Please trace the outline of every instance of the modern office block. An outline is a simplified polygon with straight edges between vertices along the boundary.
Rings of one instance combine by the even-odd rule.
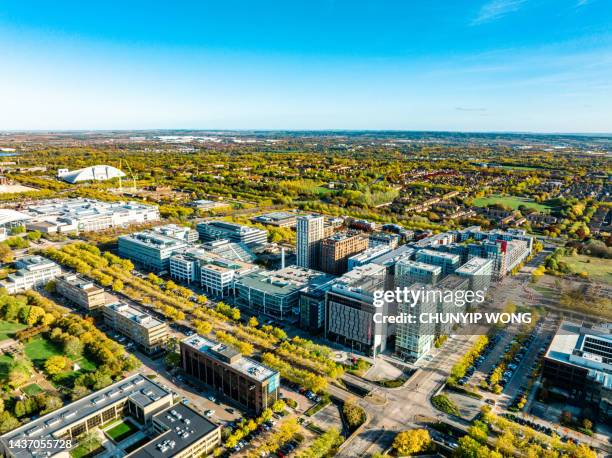
[[[597,326],[582,324],[563,320],[543,358],[542,375],[544,386],[548,386],[550,391],[563,397],[568,401],[591,407],[602,420],[608,420],[612,418],[612,324]]]
[[[343,345],[354,351],[363,353],[370,356],[374,356],[386,350],[388,331],[386,324],[374,322],[374,314],[379,313],[384,315],[388,313],[387,304],[380,307],[374,306],[374,292],[384,289],[386,273],[386,267],[375,264],[368,264],[355,268],[338,279],[327,293],[326,297],[325,318],[325,337],[329,340]]]
[[[332,287],[337,277],[330,275],[324,275],[313,279],[307,286],[300,290],[299,302],[300,316],[300,327],[312,333],[319,333],[324,329],[325,317],[325,302],[326,294]]]
[[[16,272],[9,274],[6,279],[0,284],[11,294],[24,291],[31,288],[43,286],[49,281],[55,278],[61,274],[61,269],[59,265],[49,259],[36,255],[27,256],[14,262]]]
[[[319,215],[306,215],[297,217],[296,241],[297,265],[301,267],[308,268],[318,269],[320,262],[320,252],[321,240],[324,236],[324,217]]]
[[[140,348],[145,352],[149,354],[155,353],[162,350],[164,344],[170,335],[167,323],[161,321],[150,315],[124,303],[117,302],[112,304],[106,305],[103,310],[104,320],[107,325],[129,338]]]
[[[267,243],[267,231],[234,223],[222,221],[210,221],[200,223],[196,226],[200,238],[203,242],[207,242],[224,239],[230,240],[231,242],[244,244],[249,247],[256,245]]]
[[[327,273],[335,275],[340,275],[348,271],[348,258],[354,254],[362,252],[367,248],[368,244],[367,238],[360,234],[345,232],[338,232],[330,237],[326,238],[321,241],[321,270]]]
[[[94,282],[90,280],[75,274],[66,274],[56,278],[56,292],[60,294],[72,302],[85,309],[90,311],[100,308],[106,304],[106,294],[103,288],[97,286]]]
[[[290,212],[272,212],[264,214],[252,218],[252,222],[278,227],[283,227],[292,228],[296,227],[297,223],[297,214]]]
[[[189,227],[173,224],[167,224],[169,225],[157,226],[152,229],[152,230],[160,234],[177,239],[181,240],[188,243],[193,243],[197,241],[199,237],[198,231],[192,229]]]
[[[169,269],[170,257],[179,250],[188,246],[187,242],[152,231],[143,231],[119,237],[118,241],[119,255],[132,261],[154,272],[167,272]]]
[[[259,313],[281,319],[293,319],[299,314],[299,296],[302,289],[313,283],[317,283],[330,277],[325,274],[317,271],[295,266],[289,266],[284,269],[273,271],[259,271],[243,276],[235,281],[236,304],[253,312]]]
[[[190,376],[217,390],[239,404],[244,408],[257,414],[269,407],[277,400],[280,383],[280,377],[279,373],[249,358],[244,357],[238,352],[224,344],[211,341],[199,335],[193,335],[180,342],[181,357],[183,370]]]
[[[178,252],[170,257],[170,274],[172,278],[182,282],[199,284],[209,295],[220,297],[226,296],[233,292],[235,280],[260,268],[258,266],[240,261],[227,259],[216,254],[200,248],[189,248]]]

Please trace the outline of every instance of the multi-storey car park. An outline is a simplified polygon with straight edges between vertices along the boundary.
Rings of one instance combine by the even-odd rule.
[[[122,456],[143,458],[156,457],[167,457],[194,458],[210,453],[221,441],[220,426],[214,424],[193,410],[181,404],[173,404],[173,393],[141,374],[136,374],[82,398],[0,436],[0,450],[6,458],[64,457],[68,455],[67,446],[75,447],[81,437],[87,433],[94,433],[115,420],[128,418],[138,427],[141,438],[151,438],[136,449],[129,453],[122,449],[122,443],[112,445],[114,451]]]
[[[169,328],[167,323],[161,321],[149,314],[143,312],[125,303],[117,302],[107,305],[103,308],[104,320],[107,325],[129,338],[140,348],[146,353],[151,354],[160,351],[166,341],[169,337]]]
[[[277,400],[280,383],[280,376],[278,372],[252,359],[243,356],[238,352],[227,345],[209,340],[199,335],[194,335],[182,340],[180,344],[182,367],[186,374],[215,389],[234,401],[244,408],[257,414],[269,407]]]

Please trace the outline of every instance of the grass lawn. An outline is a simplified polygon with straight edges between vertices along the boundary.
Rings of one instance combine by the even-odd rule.
[[[535,284],[537,285],[532,285],[531,288],[535,290],[541,294],[546,298],[548,299],[552,299],[556,297],[558,292],[552,288]]]
[[[2,341],[11,338],[17,332],[21,330],[26,328],[28,326],[18,323],[13,323],[4,321],[0,321],[0,341]]]
[[[104,432],[117,443],[120,442],[133,434],[138,431],[138,428],[129,421],[123,421],[109,429]]]
[[[563,257],[562,261],[566,262],[574,272],[578,273],[586,271],[591,279],[598,282],[606,283],[612,286],[612,263],[610,260],[582,255]]]
[[[21,391],[31,397],[42,392],[43,392],[43,390],[38,384],[34,383],[21,388]]]
[[[517,196],[511,196],[491,195],[493,196],[484,197],[475,199],[473,205],[480,207],[485,207],[492,204],[502,204],[514,210],[518,209],[519,206],[523,205],[529,208],[532,208],[542,213],[549,213],[552,207],[545,204],[538,203],[531,199]]]
[[[63,355],[62,349],[55,343],[39,335],[29,341],[25,346],[25,353],[27,357],[31,359],[34,364],[39,368],[43,367],[45,362],[50,356],[59,355]],[[92,371],[98,368],[96,364],[84,356],[72,360],[79,364],[82,371]]]
[[[81,458],[94,455],[98,452],[100,452],[104,450],[99,439],[96,437],[87,437],[74,449],[70,451],[70,456],[73,458]]]
[[[10,356],[5,354],[1,354],[3,355],[0,355],[0,382],[6,382],[8,378],[8,374],[9,368],[13,362],[13,358]]]

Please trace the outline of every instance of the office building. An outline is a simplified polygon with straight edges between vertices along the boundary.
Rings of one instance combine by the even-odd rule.
[[[321,270],[327,273],[335,275],[340,275],[348,271],[348,258],[352,255],[363,251],[367,248],[368,244],[367,238],[358,233],[344,232],[338,232],[330,237],[326,238],[321,241]]]
[[[442,276],[447,275],[452,273],[459,267],[461,259],[459,255],[426,249],[417,251],[415,258],[416,261],[442,267]]]
[[[191,244],[197,241],[199,237],[198,232],[194,230],[189,227],[172,224],[167,225],[159,226],[153,228],[152,230],[160,234],[180,240]]]
[[[386,245],[391,249],[396,249],[399,244],[400,236],[397,234],[386,232],[373,232],[368,235],[368,247],[371,248],[382,245]]]
[[[353,255],[348,258],[348,269],[349,271],[359,266],[367,264],[387,253],[391,252],[393,250],[387,245],[377,245],[377,246],[369,248],[359,254]]]
[[[249,247],[265,244],[267,243],[267,231],[234,223],[222,221],[209,221],[197,224],[197,230],[201,241],[207,242],[224,239],[230,240],[231,242],[244,244]]]
[[[278,227],[295,228],[297,224],[297,214],[290,212],[271,212],[265,214],[254,217],[251,221],[255,223]]]
[[[47,439],[77,440],[81,436],[111,421],[128,416],[135,420],[141,425],[151,424],[153,414],[171,406],[173,401],[171,393],[153,381],[140,374],[136,374],[71,403],[59,409],[35,419],[1,436],[0,441],[3,456],[15,458],[32,458],[46,456],[68,456],[65,449],[58,450],[51,447],[46,449],[22,448],[9,447],[10,441],[25,439],[33,441]]]
[[[44,201],[28,206],[26,212],[31,218],[26,225],[27,230],[38,230],[45,233],[60,233],[103,230],[115,227],[124,227],[134,224],[141,224],[160,220],[158,207],[134,202],[104,202],[92,199],[74,198],[76,199],[56,199]]]
[[[7,277],[1,284],[10,294],[20,292],[37,287],[43,286],[48,282],[61,274],[61,269],[59,265],[49,259],[36,255],[31,255],[15,261],[14,265],[17,270],[13,273],[10,273]]]
[[[6,230],[9,230],[14,227],[20,226],[24,226],[30,221],[32,217],[28,214],[10,209],[0,208],[0,227]]]
[[[493,270],[493,261],[490,259],[486,259],[477,257],[473,257],[467,262],[459,267],[455,272],[456,275],[469,279],[468,289],[472,291],[481,291],[486,292],[489,288]]]
[[[384,316],[388,314],[388,308],[386,303],[379,307],[374,306],[374,292],[384,289],[386,273],[386,267],[375,264],[368,264],[356,268],[345,274],[336,281],[326,295],[325,318],[325,338],[349,348],[353,351],[373,356],[385,351],[388,337],[388,329],[386,323],[375,323],[374,314],[379,313]]]
[[[608,420],[612,418],[612,324],[596,326],[566,321],[562,321],[543,359],[542,372],[543,384],[551,392],[566,399],[566,402],[571,402],[586,406],[591,407],[602,420]]]
[[[252,312],[267,315],[281,319],[295,319],[299,314],[299,292],[310,284],[317,283],[328,277],[323,273],[317,271],[296,266],[289,266],[284,269],[273,271],[257,271],[241,277],[235,281],[235,291],[236,297],[235,302],[239,307],[247,309]]]
[[[265,409],[269,407],[277,400],[280,383],[280,376],[278,372],[242,355],[227,345],[209,340],[199,335],[195,335],[182,340],[180,344],[182,367],[186,374],[215,389],[236,402],[241,406],[257,415]]]
[[[300,318],[300,327],[312,333],[318,333],[324,330],[325,312],[325,299],[327,291],[331,289],[336,277],[331,275],[321,275],[312,279],[307,286],[300,290],[299,300]]]
[[[118,241],[119,255],[124,258],[130,259],[135,263],[153,272],[160,273],[169,271],[170,257],[179,250],[188,246],[187,242],[171,237],[162,234],[151,230],[134,233],[119,237]]]
[[[218,255],[223,258],[236,261],[240,261],[248,263],[252,263],[256,260],[256,256],[252,250],[243,243],[235,243],[225,239],[204,243],[200,246],[207,251]]]
[[[205,456],[211,456],[215,448],[221,444],[221,426],[212,422],[183,403],[179,403],[153,415],[149,436],[154,438],[135,450],[127,454],[125,458],[159,458],[163,457],[182,458],[199,458]]]
[[[178,252],[170,257],[170,274],[172,278],[187,283],[195,283],[200,285],[208,295],[220,297],[226,296],[233,292],[235,279],[258,270],[258,266],[237,260],[226,259],[216,254],[200,248],[189,248]]]
[[[423,283],[423,284],[435,286],[442,274],[442,269],[441,267],[410,260],[405,258],[398,261],[395,266],[395,280],[396,286],[401,288],[410,286],[414,283]]]
[[[417,319],[423,314],[433,314],[437,313],[438,307],[438,302],[434,294],[421,294],[416,302],[412,303],[406,302],[401,302],[397,305],[399,314],[405,314],[417,317],[414,323],[399,323],[396,327],[395,352],[404,359],[411,362],[415,362],[430,351],[434,344],[436,333],[436,324],[431,320],[423,320]],[[408,286],[409,289],[428,291],[434,288],[429,284],[416,282]]]
[[[318,269],[320,262],[321,241],[324,235],[324,217],[319,215],[306,215],[297,217],[296,234],[297,265],[304,268]]]
[[[106,294],[103,288],[99,287],[92,281],[75,274],[64,274],[56,279],[56,292],[60,294],[72,302],[84,309],[90,311],[100,308],[106,304]]]
[[[107,325],[129,338],[140,348],[148,354],[152,354],[162,350],[164,344],[169,337],[169,328],[167,323],[161,321],[150,315],[124,303],[118,302],[104,306],[103,310],[104,320]]]
[[[494,280],[499,280],[509,274],[516,267],[529,256],[528,244],[522,240],[512,240],[508,241],[502,240],[494,242],[488,241],[484,241],[479,244],[468,244],[468,259],[476,257],[491,259],[493,263],[492,276]]]

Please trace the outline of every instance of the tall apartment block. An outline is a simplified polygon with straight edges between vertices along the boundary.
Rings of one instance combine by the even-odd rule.
[[[33,255],[22,258],[14,263],[17,272],[9,274],[7,278],[0,285],[5,288],[11,294],[24,291],[36,287],[45,285],[49,281],[55,278],[61,274],[61,269],[59,265],[48,259],[37,255]]]
[[[353,255],[361,252],[367,249],[368,245],[368,239],[362,235],[348,232],[339,232],[321,241],[321,270],[327,273],[335,275],[340,275],[348,271],[348,259]]]
[[[401,288],[410,286],[414,283],[423,283],[423,284],[435,286],[442,275],[442,269],[440,266],[436,266],[406,259],[400,259],[395,266],[395,285]]]
[[[319,215],[306,215],[297,217],[296,236],[297,265],[306,268],[318,269],[320,262],[320,247],[324,234],[324,217]]]
[[[180,342],[180,347],[183,370],[190,376],[213,388],[239,404],[244,408],[257,414],[269,407],[277,400],[280,383],[280,376],[278,372],[242,355],[227,345],[209,340],[199,335],[193,335]]]
[[[428,352],[433,346],[436,334],[436,324],[427,320],[423,321],[417,319],[415,323],[397,323],[396,330],[395,350],[398,355],[409,361],[416,361]],[[421,295],[419,300],[415,303],[401,302],[398,305],[398,312],[402,314],[404,313],[418,317],[423,313],[429,313],[433,314],[437,313],[438,308],[438,304],[434,295]],[[432,286],[429,284],[416,282],[408,286],[408,288],[417,290],[421,289],[425,291]]]
[[[417,252],[415,257],[416,261],[438,266],[442,267],[442,275],[447,275],[452,273],[459,267],[461,259],[459,255],[455,254],[442,252],[426,249]]]
[[[327,293],[325,312],[325,337],[329,340],[344,345],[354,351],[373,356],[385,351],[388,334],[387,324],[382,323],[375,323],[374,318],[375,313],[388,314],[386,303],[381,307],[374,306],[374,292],[384,289],[386,269],[383,265],[371,264],[357,267],[338,279]]]
[[[127,304],[118,302],[111,304],[105,306],[103,310],[105,323],[114,329],[132,340],[138,347],[143,349],[148,354],[156,353],[162,349],[163,345],[169,337],[169,328],[167,323],[161,321],[152,316],[137,309]]]
[[[75,274],[64,274],[56,279],[56,291],[69,300],[84,309],[90,311],[98,309],[106,304],[106,294],[103,288],[99,287],[92,281]]]
[[[438,300],[437,304],[436,313],[446,315],[452,313],[459,313],[464,312],[469,303],[462,303],[459,298],[460,294],[451,295],[445,293],[441,300]],[[444,293],[449,292],[457,293],[461,291],[468,291],[470,283],[469,279],[455,274],[451,274],[439,281],[436,287]],[[452,330],[452,324],[448,323],[437,323],[435,330],[436,337],[443,335],[450,335]]]
[[[210,221],[199,223],[196,227],[201,241],[206,242],[224,239],[230,240],[231,242],[244,244],[250,247],[256,245],[267,243],[267,231],[253,227],[222,221]]]
[[[485,292],[489,289],[491,278],[493,271],[493,261],[490,259],[486,259],[478,257],[474,257],[458,268],[455,272],[456,275],[469,279],[468,289],[472,291],[481,291]]]
[[[179,250],[188,246],[187,242],[150,230],[118,237],[118,250],[120,256],[129,259],[145,268],[155,272],[167,272],[169,269],[170,257]]]

